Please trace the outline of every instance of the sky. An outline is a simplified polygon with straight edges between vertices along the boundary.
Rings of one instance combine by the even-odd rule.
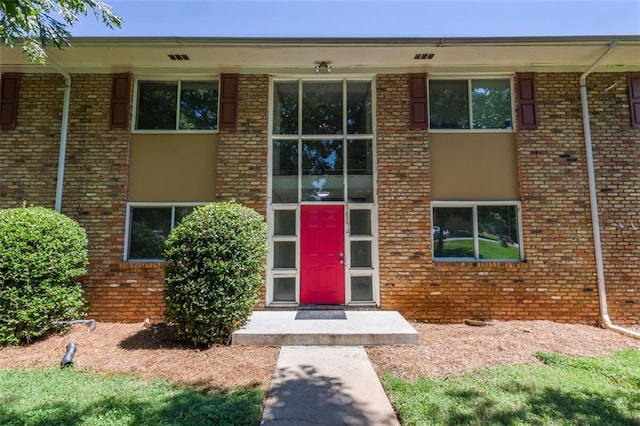
[[[104,0],[124,20],[122,28],[115,30],[108,29],[91,15],[85,17],[71,29],[72,36],[147,36],[220,37],[469,37],[534,36],[624,35],[640,35],[640,0],[606,0],[602,1],[566,0],[495,0],[491,1],[471,0],[357,0],[335,1],[301,0],[276,1],[260,0]]]

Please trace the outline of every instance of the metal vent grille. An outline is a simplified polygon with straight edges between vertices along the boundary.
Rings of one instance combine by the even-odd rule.
[[[413,59],[416,60],[428,60],[432,59],[435,55],[434,53],[416,53]]]
[[[173,61],[186,61],[190,60],[189,56],[185,54],[169,54],[168,57]]]

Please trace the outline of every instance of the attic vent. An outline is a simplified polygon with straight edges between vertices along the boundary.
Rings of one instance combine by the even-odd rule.
[[[169,54],[168,57],[173,61],[181,61],[185,60],[187,61],[191,59],[185,54]]]
[[[434,53],[419,53],[415,54],[413,59],[416,60],[428,60],[432,59],[435,55]]]

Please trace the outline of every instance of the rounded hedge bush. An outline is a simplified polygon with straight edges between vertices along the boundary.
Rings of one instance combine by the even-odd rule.
[[[52,330],[52,321],[77,319],[85,314],[86,303],[82,295],[82,288],[75,278],[86,273],[88,258],[86,233],[77,223],[67,217],[52,210],[40,207],[25,207],[0,210],[0,345],[13,345],[29,341]]]
[[[173,324],[177,337],[194,345],[229,344],[232,332],[241,326],[249,317],[257,300],[263,280],[262,273],[265,267],[266,249],[266,222],[257,212],[234,202],[227,202],[207,205],[196,209],[173,229],[166,242],[165,249],[165,290],[166,320]]]

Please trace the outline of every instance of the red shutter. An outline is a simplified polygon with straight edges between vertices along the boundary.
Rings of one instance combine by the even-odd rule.
[[[410,128],[425,129],[428,127],[428,118],[427,95],[426,86],[427,76],[423,73],[410,73],[408,79],[409,87],[410,109]]]
[[[628,77],[629,99],[630,105],[632,126],[637,128],[640,127],[640,74],[629,74]]]
[[[536,95],[536,82],[534,73],[518,73],[516,74],[518,101],[518,107],[519,129],[530,130],[538,129],[538,119]]]
[[[19,93],[20,73],[2,73],[0,80],[0,130],[11,130],[15,129],[17,123],[18,101]]]
[[[131,79],[130,74],[113,74],[112,79],[111,108],[110,123],[110,128],[129,128],[130,85]]]
[[[221,74],[221,83],[219,125],[219,129],[235,129],[237,122],[238,94],[239,74]]]

